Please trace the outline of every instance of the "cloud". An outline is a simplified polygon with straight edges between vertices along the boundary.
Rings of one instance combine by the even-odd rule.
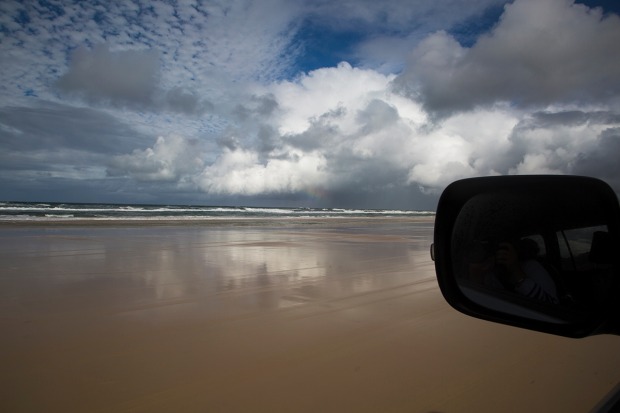
[[[614,168],[609,168],[616,157],[620,156],[619,148],[614,143],[620,123],[620,115],[612,112],[592,112],[568,111],[553,113],[536,113],[520,122],[515,128],[510,139],[512,144],[506,158],[511,166],[506,172],[516,174],[541,173],[582,174],[600,177],[607,180],[616,185],[619,181],[613,176]],[[620,191],[620,185],[615,188]]]
[[[288,159],[270,159],[264,163],[259,162],[257,154],[250,151],[239,149],[233,151],[225,149],[215,163],[207,167],[198,178],[199,187],[210,193],[220,194],[253,195],[276,193],[294,193],[321,186],[326,180],[326,174],[324,170],[325,160],[319,155],[292,156]]]
[[[108,174],[115,177],[124,176],[141,181],[161,181],[189,183],[211,195],[248,196],[271,194],[302,194],[315,191],[336,192],[355,188],[359,192],[374,190],[406,184],[409,165],[410,137],[413,130],[423,124],[426,118],[418,104],[388,91],[393,76],[380,75],[376,71],[356,69],[344,63],[335,68],[321,69],[300,77],[295,81],[275,83],[255,89],[230,114],[237,120],[220,133],[215,160],[212,151],[198,139],[191,140],[179,136],[159,137],[152,147],[115,157],[108,167]]]
[[[376,197],[375,204],[401,193],[400,205],[407,205],[407,196],[422,200],[417,188],[434,197],[452,180],[481,175],[547,173],[584,173],[605,177],[603,165],[611,165],[617,153],[613,138],[620,125],[620,115],[613,110],[567,109],[560,106],[548,108],[541,112],[528,112],[506,104],[456,113],[437,119],[427,114],[421,104],[392,90],[393,77],[372,70],[355,68],[343,63],[337,67],[316,70],[293,81],[275,83],[255,89],[235,111],[238,122],[221,133],[216,157],[204,146],[190,145],[187,139],[178,138],[169,142],[160,138],[152,148],[117,157],[109,174],[118,175],[119,171],[138,180],[172,181],[204,191],[210,196],[267,196],[275,194],[301,195],[319,191],[334,202]]]
[[[620,90],[620,60],[616,58],[615,50],[620,42],[620,18],[613,14],[604,16],[601,9],[591,9],[568,0],[520,0],[505,6],[505,11],[497,25],[490,33],[482,35],[471,48],[462,47],[450,34],[440,31],[422,41],[410,55],[408,67],[395,83],[403,93],[421,99],[429,110],[436,112],[450,112],[469,109],[482,105],[492,105],[498,102],[509,102],[520,107],[543,107],[550,104],[567,103],[591,104],[617,101]]]
[[[439,191],[453,180],[482,175],[497,175],[507,168],[500,161],[511,146],[509,138],[517,122],[519,114],[507,109],[479,110],[459,114],[430,125],[428,130],[422,130],[413,143],[415,149],[411,160],[412,166],[409,171],[408,181],[413,184],[418,184],[430,191]]]
[[[274,128],[278,133],[278,146],[270,155],[275,156],[292,153],[302,156],[320,153],[325,160],[325,180],[321,185],[328,189],[339,189],[352,185],[385,185],[389,182],[377,178],[384,175],[377,172],[382,164],[386,170],[407,168],[407,147],[403,147],[413,129],[425,121],[424,115],[415,103],[389,92],[389,86],[393,76],[383,75],[371,70],[356,69],[344,63],[335,68],[316,70],[294,82],[284,82],[274,86],[273,95],[278,101],[279,113],[274,119]]]
[[[335,68],[319,69],[301,77],[296,82],[282,82],[273,86],[270,91],[277,104],[277,110],[273,113],[269,124],[273,133],[271,149],[267,153],[258,151],[250,139],[237,138],[228,140],[222,156],[212,165],[206,168],[200,180],[200,188],[210,192],[240,194],[267,192],[303,192],[319,188],[328,192],[381,193],[387,189],[398,191],[410,184],[434,186],[444,182],[435,169],[441,168],[449,154],[438,145],[441,133],[429,126],[429,121],[419,104],[389,91],[394,76],[386,76],[371,70],[356,69],[344,63]],[[447,136],[444,147],[450,147],[454,142]],[[420,171],[433,168],[434,174],[425,174]],[[410,175],[410,169],[417,165],[416,173]],[[459,128],[451,123],[444,128]],[[478,129],[478,122],[472,122],[472,126]]]
[[[110,176],[129,176],[140,181],[168,181],[181,182],[188,176],[194,175],[203,168],[203,161],[200,156],[204,151],[198,141],[190,140],[177,136],[172,135],[167,137],[158,137],[153,147],[142,150],[134,150],[132,154],[118,155],[110,160],[107,172]]]
[[[57,85],[63,91],[77,94],[92,102],[108,101],[115,103],[142,106],[151,106],[158,83],[159,69],[159,57],[157,52],[145,50],[135,51],[121,51],[111,52],[105,45],[98,45],[93,49],[79,48],[73,53],[68,72],[59,79]]]
[[[620,181],[616,178],[614,162],[620,155],[620,146],[616,145],[620,120],[619,114],[615,112],[560,110],[543,112],[525,113],[506,107],[500,109],[471,111],[452,116],[439,122],[435,129],[415,146],[426,155],[414,161],[415,165],[410,169],[409,182],[419,184],[428,190],[437,191],[442,189],[453,180],[476,176],[520,174],[575,174],[599,177],[612,185],[620,193]]]
[[[281,113],[278,125],[278,130],[282,135],[300,133],[306,130],[312,121],[325,115],[334,117],[342,117],[339,126],[345,134],[352,132],[355,127],[355,117],[356,111],[361,109],[376,97],[387,96],[390,83],[394,77],[393,75],[384,75],[371,70],[358,69],[343,61],[338,67],[319,69],[303,75],[294,81],[285,81],[274,85],[272,93],[278,102]]]

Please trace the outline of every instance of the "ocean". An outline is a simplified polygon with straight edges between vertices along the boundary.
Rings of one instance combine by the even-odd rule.
[[[363,217],[367,218],[378,217],[399,217],[434,216],[434,211],[396,210],[363,209],[263,207],[221,206],[167,205],[103,204],[15,202],[14,202],[0,202],[0,221],[58,221],[85,220],[202,220],[209,219],[218,220],[232,219],[291,218],[340,218]]]

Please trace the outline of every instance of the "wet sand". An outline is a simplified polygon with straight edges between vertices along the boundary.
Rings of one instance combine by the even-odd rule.
[[[19,412],[477,412],[515,411],[578,412],[590,410],[620,379],[620,337],[600,336],[578,341],[493,324],[467,317],[450,308],[441,297],[428,251],[432,238],[433,219],[272,221],[264,222],[141,225],[137,223],[85,225],[0,225],[0,411]]]

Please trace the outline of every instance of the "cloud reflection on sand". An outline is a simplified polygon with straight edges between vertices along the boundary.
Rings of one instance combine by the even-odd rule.
[[[428,255],[432,224],[395,222],[378,227],[368,227],[361,221],[357,225],[344,228],[291,226],[277,227],[146,226],[142,227],[70,227],[6,230],[0,239],[3,249],[4,274],[0,279],[0,298],[29,302],[28,307],[18,310],[55,316],[84,317],[89,314],[105,312],[136,320],[154,320],[196,317],[210,320],[304,305],[332,306],[337,301],[360,295],[409,285],[423,279],[435,279]]]
[[[350,234],[335,234],[327,238],[323,235],[319,241],[311,231],[298,233],[260,230],[210,230],[198,232],[190,245],[182,245],[185,241],[181,237],[172,247],[151,251],[152,257],[148,266],[140,276],[145,284],[153,291],[155,300],[186,299],[191,297],[216,302],[224,297],[237,301],[239,307],[256,310],[268,310],[367,292],[379,288],[386,288],[411,281],[416,275],[411,273],[416,256],[420,252],[411,241],[404,237],[387,237],[379,235],[373,238],[360,239]],[[169,236],[167,242],[175,242]],[[420,249],[425,251],[426,244]]]

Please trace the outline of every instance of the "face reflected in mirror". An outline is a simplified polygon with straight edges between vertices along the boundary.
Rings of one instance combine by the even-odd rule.
[[[564,199],[556,194],[508,193],[479,194],[466,202],[456,220],[451,239],[453,269],[460,289],[469,299],[483,307],[527,318],[558,323],[596,311],[598,305],[605,300],[612,278],[612,240],[603,212],[595,200]]]
[[[558,290],[549,270],[543,265],[538,244],[530,238],[523,238],[515,240],[507,240],[496,243],[489,243],[485,249],[484,256],[480,261],[481,254],[474,253],[469,264],[467,277],[475,283],[494,289],[514,293],[537,301],[554,304],[559,303]]]

